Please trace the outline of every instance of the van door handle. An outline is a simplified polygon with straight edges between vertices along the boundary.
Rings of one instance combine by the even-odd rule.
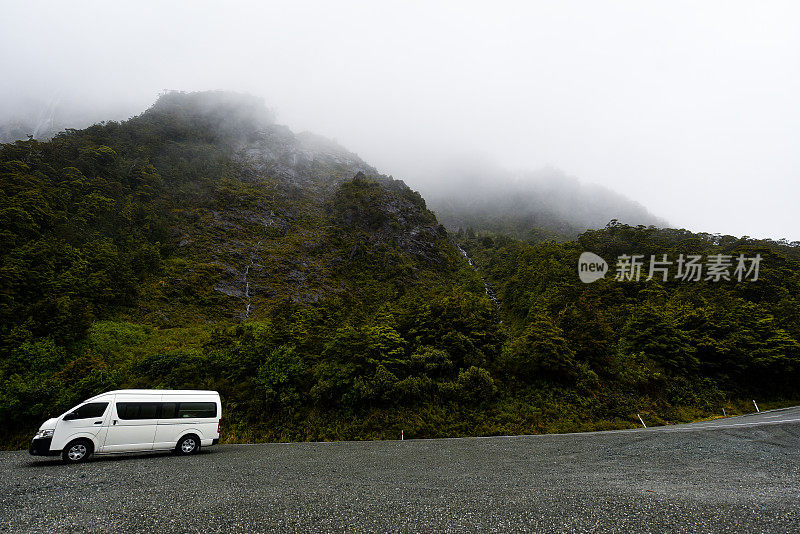
[[[102,421],[95,421],[94,423],[95,425],[99,425],[102,424]]]

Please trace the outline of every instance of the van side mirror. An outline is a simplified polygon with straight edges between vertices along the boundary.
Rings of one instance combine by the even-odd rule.
[[[73,420],[77,418],[77,414],[74,412],[70,412],[63,417],[63,420],[68,421]]]

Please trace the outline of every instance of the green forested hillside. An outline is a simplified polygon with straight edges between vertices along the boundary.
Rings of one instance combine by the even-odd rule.
[[[746,398],[778,403],[795,399],[800,360],[798,247],[787,243],[765,242],[613,224],[565,243],[528,243],[481,230],[449,235],[415,192],[329,141],[275,125],[261,102],[243,95],[216,93],[165,93],[150,110],[124,123],[108,123],[61,134],[49,142],[26,141],[0,146],[0,441],[7,446],[22,446],[41,421],[100,391],[130,387],[219,389],[225,403],[225,441],[395,438],[402,428],[410,438],[631,427],[640,413],[653,424],[746,409]],[[758,282],[579,282],[575,262],[584,249],[609,259],[619,254],[758,252],[765,258]],[[457,247],[473,257],[475,270]]]
[[[602,230],[583,233],[576,242],[527,244],[500,236],[466,239],[464,247],[470,251],[503,302],[504,316],[516,341],[503,355],[507,367],[532,376],[548,374],[567,382],[581,380],[580,368],[590,378],[633,398],[645,396],[652,402],[679,405],[705,399],[719,404],[734,395],[796,398],[800,373],[800,248],[788,244],[622,225],[613,223]],[[676,258],[681,254],[762,256],[758,280],[683,281],[674,279],[675,266],[671,267],[669,280],[647,280],[644,272],[640,282],[614,280],[614,274],[591,284],[579,282],[574,268],[582,251],[592,251],[609,260],[630,253]],[[549,338],[556,339],[538,359],[536,347]],[[568,343],[558,344],[563,337]]]

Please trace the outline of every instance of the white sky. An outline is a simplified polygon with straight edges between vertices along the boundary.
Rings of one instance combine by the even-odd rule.
[[[148,107],[161,89],[232,89],[263,95],[280,120],[296,131],[307,129],[334,138],[380,169],[417,187],[442,160],[476,152],[510,168],[556,167],[587,182],[601,183],[638,201],[675,226],[710,232],[800,240],[800,6],[799,2],[596,2],[326,2],[222,3],[196,2],[27,2],[4,1],[0,14],[0,117],[26,98],[79,98],[86,104],[128,115]]]

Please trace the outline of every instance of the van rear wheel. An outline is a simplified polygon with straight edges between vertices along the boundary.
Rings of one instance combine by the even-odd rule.
[[[181,455],[188,455],[198,453],[200,448],[200,441],[198,437],[194,435],[190,434],[181,438],[178,443],[176,447],[176,452]]]
[[[80,463],[86,461],[91,455],[93,451],[92,443],[86,439],[78,439],[69,443],[62,451],[62,458],[65,463]]]

